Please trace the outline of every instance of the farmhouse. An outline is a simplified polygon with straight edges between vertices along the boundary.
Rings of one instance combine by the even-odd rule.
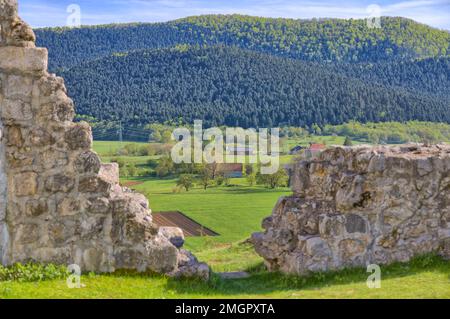
[[[218,167],[217,172],[227,178],[239,178],[243,177],[243,164],[241,163],[221,163],[223,164],[218,164]]]
[[[322,144],[314,143],[310,143],[310,146],[306,149],[305,150],[304,154],[305,158],[314,158],[318,156],[322,151],[326,149],[326,145]]]

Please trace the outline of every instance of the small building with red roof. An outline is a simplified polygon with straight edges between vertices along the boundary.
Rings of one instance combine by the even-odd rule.
[[[326,149],[326,145],[324,144],[314,143],[310,143],[310,147],[305,150],[305,157],[308,158],[312,158],[316,157],[321,154],[320,153]]]

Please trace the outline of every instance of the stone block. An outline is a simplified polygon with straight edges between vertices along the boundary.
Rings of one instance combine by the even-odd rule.
[[[94,176],[92,177],[88,177],[82,178],[80,179],[78,188],[79,192],[84,193],[100,193],[104,194],[109,192],[111,188],[111,184],[106,181],[100,177],[98,176]]]
[[[17,47],[7,46],[5,47],[0,47],[0,71],[7,73],[18,74],[26,74],[37,75],[45,73],[47,69],[48,57],[48,53],[46,49],[42,48],[37,48]]]
[[[45,182],[45,189],[50,192],[54,193],[61,192],[66,193],[71,191],[74,187],[75,183],[75,179],[71,176],[70,176],[63,174],[59,174],[48,177]]]
[[[79,199],[70,197],[65,197],[59,201],[57,205],[57,209],[58,215],[63,216],[71,216],[79,214],[81,211],[82,207]]]
[[[159,234],[164,237],[168,239],[175,247],[180,248],[184,245],[185,238],[184,235],[183,231],[179,228],[175,227],[160,227],[159,230]]]
[[[34,172],[24,172],[26,173],[21,173],[16,175],[13,179],[14,189],[14,194],[17,196],[29,196],[34,195],[37,193],[38,189],[38,174]]]
[[[116,163],[110,163],[106,164],[102,164],[99,172],[99,176],[104,180],[112,184],[118,184],[119,182],[119,165]]]
[[[80,149],[89,150],[92,145],[92,134],[90,126],[84,122],[74,123],[70,127],[65,134],[65,140],[70,150],[76,150]]]
[[[27,121],[31,120],[33,116],[31,108],[31,104],[17,100],[4,99],[2,103],[2,110],[1,115],[5,121]]]
[[[47,214],[49,210],[49,207],[46,199],[41,199],[37,200],[31,200],[27,201],[26,206],[26,214],[30,217],[38,217],[42,215]]]
[[[101,163],[99,156],[95,153],[91,151],[87,151],[80,154],[77,158],[75,162],[75,168],[77,172],[81,174],[90,173],[96,174],[99,173],[102,164]]]

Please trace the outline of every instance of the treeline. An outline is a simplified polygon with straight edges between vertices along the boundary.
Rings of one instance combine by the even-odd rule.
[[[111,56],[84,64],[62,73],[66,80],[70,95],[74,98],[79,114],[88,114],[101,121],[120,121],[128,126],[141,126],[151,123],[169,121],[180,118],[186,123],[192,123],[196,119],[203,119],[205,126],[271,127],[278,126],[310,127],[314,125],[339,124],[354,120],[361,122],[400,121],[416,120],[450,122],[448,73],[448,60],[431,60],[417,67],[414,63],[401,65],[384,73],[375,69],[373,77],[369,71],[347,71],[342,74],[327,66],[244,50],[234,47],[196,47],[178,46],[170,49],[146,50]],[[431,78],[435,79],[430,84],[440,80],[445,83],[428,89],[425,84]],[[417,73],[413,77],[408,75],[412,72],[403,70],[409,66]],[[409,80],[403,81],[405,75]]]
[[[393,122],[375,123],[364,123],[352,122],[336,126],[326,125],[322,131],[322,135],[331,135],[335,134],[341,136],[346,136],[356,140],[365,141],[374,144],[384,143],[389,144],[397,144],[411,142],[417,142],[421,143],[426,142],[433,143],[450,142],[450,124],[411,121],[404,123]]]
[[[381,22],[382,29],[368,28],[365,20],[320,19],[302,20],[264,18],[236,15],[208,15],[186,18],[166,23],[146,24],[111,25],[70,29],[66,28],[40,29],[36,30],[38,45],[49,48],[50,70],[55,71],[75,66],[81,63],[114,54],[142,49],[171,47],[179,44],[200,45],[216,45],[237,46],[242,48],[274,55],[310,61],[329,62],[369,62],[390,61],[407,58],[418,58],[444,56],[449,54],[450,34],[404,18],[384,17]]]

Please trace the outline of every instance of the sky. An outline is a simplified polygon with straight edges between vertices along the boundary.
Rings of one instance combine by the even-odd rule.
[[[410,18],[437,28],[450,30],[450,0],[374,0],[364,1],[342,0],[338,1],[324,0],[313,1],[295,0],[19,0],[19,8],[21,17],[34,27],[65,26],[71,21],[79,21],[74,19],[76,7],[70,5],[75,4],[80,9],[80,22],[84,25],[135,22],[163,22],[194,15],[211,14],[231,14],[236,13],[256,16],[292,18],[299,19],[326,17],[343,18],[365,18],[371,15],[369,5],[378,5],[383,16],[400,16]]]

